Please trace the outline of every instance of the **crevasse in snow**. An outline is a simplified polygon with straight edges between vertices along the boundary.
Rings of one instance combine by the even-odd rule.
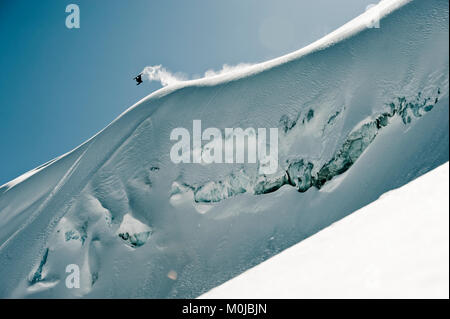
[[[299,192],[305,192],[311,187],[321,188],[326,182],[348,170],[375,138],[380,130],[389,124],[389,119],[396,115],[400,116],[405,125],[409,124],[414,117],[418,118],[430,111],[439,100],[440,90],[438,87],[435,96],[423,98],[421,91],[413,101],[407,101],[404,96],[389,104],[390,109],[378,116],[373,120],[369,120],[352,131],[347,137],[342,145],[329,161],[318,170],[314,171],[314,162],[310,162],[303,159],[289,160],[286,164],[287,168],[275,175],[270,176],[260,175],[253,178],[246,175],[244,171],[227,176],[223,181],[214,182],[210,181],[200,186],[192,186],[187,190],[194,189],[194,201],[207,203],[220,201],[229,197],[248,192],[255,194],[263,194],[275,191],[286,184],[296,187]],[[286,133],[296,125],[296,121],[290,121],[286,116],[282,116],[279,122],[284,124],[283,130]],[[329,125],[339,113],[338,112],[329,118],[325,126]],[[306,118],[308,122],[313,116],[314,112],[310,109]]]

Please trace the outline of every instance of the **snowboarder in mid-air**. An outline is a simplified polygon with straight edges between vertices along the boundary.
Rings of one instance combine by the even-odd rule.
[[[139,74],[139,75],[134,78],[135,81],[136,79],[137,84],[135,85],[138,85],[142,83],[143,83],[142,78],[142,73]]]

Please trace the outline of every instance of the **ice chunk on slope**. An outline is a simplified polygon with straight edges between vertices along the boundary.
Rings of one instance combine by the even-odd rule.
[[[298,244],[286,250],[203,295],[199,298],[449,298],[449,162],[441,166],[400,188],[382,195],[380,199],[357,211]]]
[[[123,216],[123,220],[117,232],[117,233],[122,239],[128,243],[133,247],[140,247],[146,243],[151,233],[151,228],[139,221],[134,218],[129,214]]]

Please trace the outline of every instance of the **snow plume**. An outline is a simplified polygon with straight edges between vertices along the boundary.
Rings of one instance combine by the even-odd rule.
[[[190,78],[183,73],[179,72],[173,73],[169,71],[161,65],[156,65],[154,66],[146,66],[142,72],[144,80],[160,82],[162,86],[166,86],[177,83],[182,81],[186,81],[192,79],[196,79],[201,78],[201,76],[194,76]],[[224,64],[220,70],[216,71],[212,69],[207,70],[204,74],[203,77],[207,78],[220,75],[231,72],[239,71],[243,69],[247,68],[253,65],[248,63],[240,63],[236,65],[232,65]]]
[[[185,75],[179,73],[173,74],[160,65],[154,66],[146,66],[142,72],[143,78],[149,81],[159,81],[163,87],[165,86],[177,83],[181,81],[187,80]]]
[[[208,78],[209,77],[215,76],[231,72],[239,71],[243,69],[245,69],[253,65],[254,64],[244,63],[240,63],[234,66],[226,64],[223,65],[221,70],[217,71],[211,69],[206,71],[204,74],[204,77]]]

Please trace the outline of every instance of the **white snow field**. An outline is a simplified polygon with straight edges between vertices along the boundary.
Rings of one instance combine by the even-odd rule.
[[[310,237],[201,296],[201,298],[449,298],[449,162],[441,166],[400,188],[384,194],[381,198]]]
[[[243,70],[168,86],[141,100],[92,138],[74,150],[0,187],[0,297],[39,298],[135,298],[172,298],[197,297],[306,238],[373,201],[384,193],[407,183],[449,160],[449,142],[448,109],[449,75],[448,28],[449,4],[447,0],[408,1],[390,0],[381,3],[324,38],[296,52]],[[192,130],[193,120],[201,120],[202,128],[279,128],[278,172],[271,175],[259,175],[259,164],[175,164],[170,159],[170,151],[175,142],[169,139],[174,127]],[[80,289],[66,287],[67,265],[78,265],[80,270]],[[384,229],[387,213],[380,211],[378,225]],[[374,17],[380,17],[379,28],[371,28]],[[444,198],[440,205],[448,205]]]

